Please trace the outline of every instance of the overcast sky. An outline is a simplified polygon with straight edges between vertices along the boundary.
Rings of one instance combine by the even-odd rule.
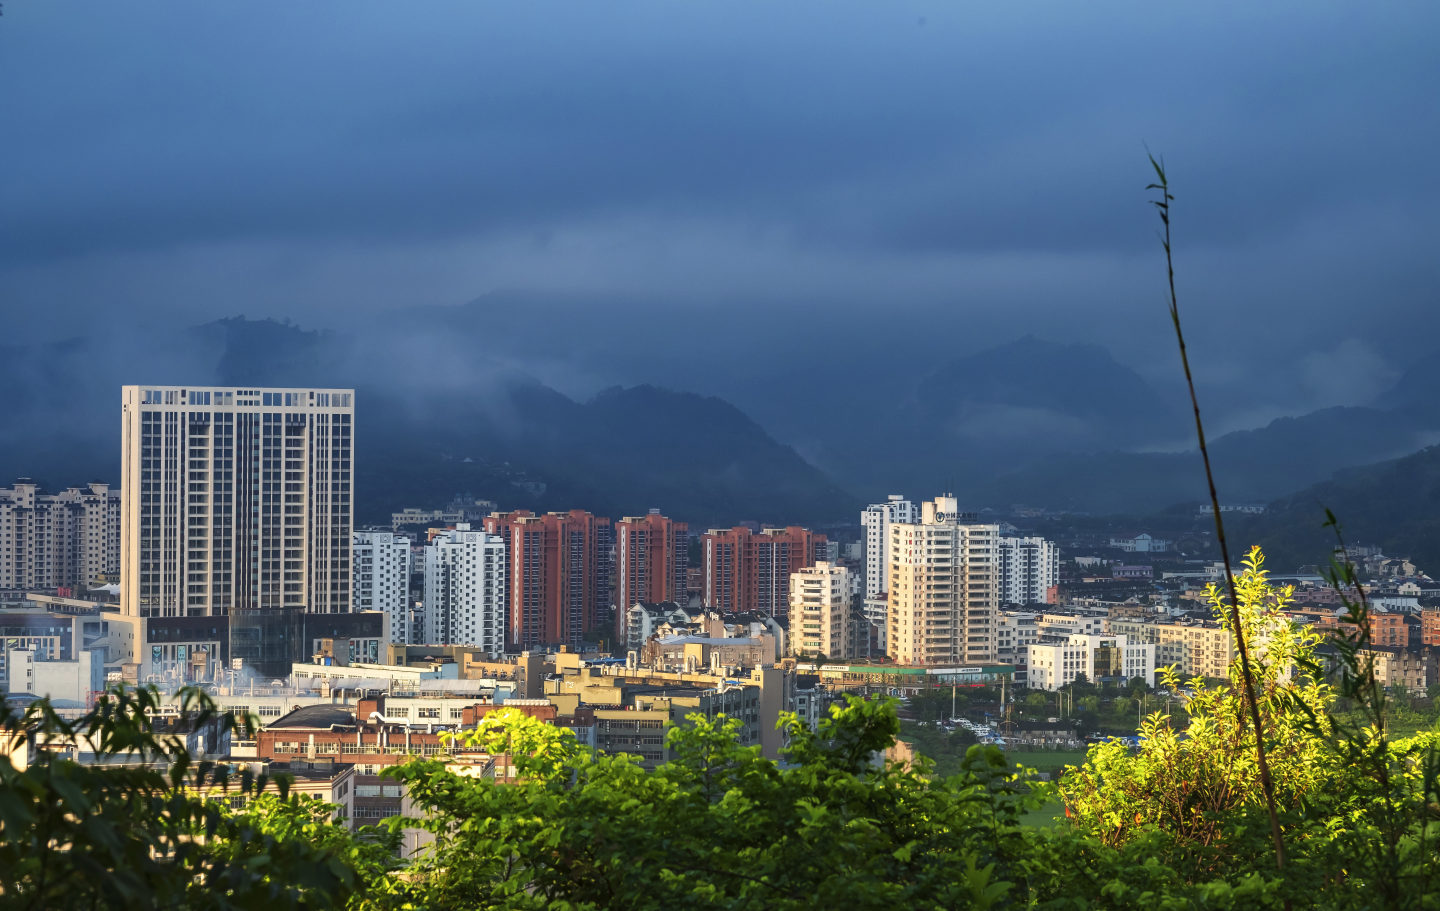
[[[308,2],[6,0],[0,30],[0,336],[25,342],[57,338],[116,323],[195,322],[241,313],[336,328],[393,309],[459,305],[492,291],[527,291],[616,306],[616,327],[660,313],[686,331],[685,313],[707,307],[836,320],[860,338],[888,320],[954,334],[960,352],[1027,333],[1102,342],[1142,373],[1172,371],[1154,219],[1145,206],[1146,146],[1167,157],[1175,187],[1180,286],[1208,378],[1219,385],[1293,378],[1290,406],[1372,396],[1438,335],[1440,3],[909,2],[780,0]]]

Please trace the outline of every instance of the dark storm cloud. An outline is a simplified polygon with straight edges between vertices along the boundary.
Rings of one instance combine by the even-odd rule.
[[[1217,387],[1265,383],[1282,411],[1383,381],[1389,359],[1414,357],[1433,326],[1437,178],[1429,163],[1440,137],[1433,101],[1440,8],[1416,4],[869,3],[798,2],[133,4],[11,2],[0,25],[0,112],[7,164],[0,176],[0,295],[12,335],[47,339],[105,319],[197,321],[235,312],[289,316],[326,327],[417,304],[453,304],[502,288],[613,303],[617,327],[634,311],[744,305],[797,325],[819,311],[849,327],[850,355],[879,334],[920,335],[915,345],[970,350],[1032,330],[1105,342],[1147,374],[1171,369],[1165,342],[1143,143],[1168,156],[1176,180],[1183,286],[1197,307],[1195,340],[1215,352],[1205,366]],[[1232,343],[1247,318],[1265,345]],[[1313,359],[1346,343],[1330,373]],[[1398,334],[1385,328],[1404,322],[1426,331]]]

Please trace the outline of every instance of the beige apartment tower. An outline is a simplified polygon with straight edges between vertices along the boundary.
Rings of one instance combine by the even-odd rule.
[[[123,390],[121,540],[121,602],[124,613],[149,617],[214,616],[236,611],[302,610],[324,614],[351,611],[351,554],[353,522],[353,389],[126,386]]]
[[[899,664],[942,666],[976,665],[994,662],[999,601],[998,556],[998,526],[979,524],[958,513],[954,497],[940,497],[923,504],[919,523],[895,523],[890,525],[888,610],[886,643],[888,655]]]
[[[844,567],[823,561],[790,574],[789,632],[788,642],[791,655],[803,655],[812,658],[822,655],[831,660],[844,659],[853,656],[852,591],[850,571]]]

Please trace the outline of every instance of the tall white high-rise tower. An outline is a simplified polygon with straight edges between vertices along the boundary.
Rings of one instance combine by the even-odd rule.
[[[1059,550],[1055,544],[1040,537],[1001,537],[999,541],[999,578],[1001,603],[1023,605],[1049,603],[1052,590],[1059,582]]]
[[[389,641],[399,644],[419,643],[413,634],[411,619],[410,582],[412,560],[410,539],[402,535],[380,531],[356,531],[353,540],[353,588],[352,609],[356,611],[383,611],[386,615]]]
[[[879,633],[879,648],[885,648],[888,610],[886,593],[888,589],[890,564],[889,553],[890,527],[895,524],[914,524],[920,520],[920,512],[916,505],[901,495],[891,494],[884,503],[873,504],[862,510],[861,521],[864,531],[864,549],[865,569],[863,611],[865,617]]]
[[[126,614],[157,617],[226,615],[229,611],[300,610],[318,613],[348,612],[351,608],[351,539],[353,527],[353,389],[124,386],[123,393],[121,540],[121,603]]]
[[[889,526],[893,524],[913,524],[920,520],[920,512],[914,503],[897,494],[891,494],[886,502],[869,505],[861,513],[861,523],[864,528],[865,594],[867,598],[887,590],[889,561]]]
[[[426,644],[479,646],[494,655],[504,653],[506,642],[507,545],[504,536],[470,529],[468,523],[460,523],[456,528],[437,534],[425,549],[424,607]]]

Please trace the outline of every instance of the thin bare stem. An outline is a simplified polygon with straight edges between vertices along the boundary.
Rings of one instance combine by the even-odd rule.
[[[1257,764],[1270,821],[1277,870],[1283,872],[1285,865],[1285,848],[1268,760],[1248,646],[1239,611],[1238,598],[1219,500],[1205,436],[1201,414],[1178,309],[1171,239],[1170,205],[1174,198],[1169,192],[1167,176],[1162,162],[1150,154],[1149,158],[1158,180],[1146,188],[1160,191],[1160,199],[1151,201],[1159,213],[1163,227],[1162,245],[1165,253],[1170,301],[1169,308],[1193,410],[1198,444],[1204,466],[1228,592],[1230,618],[1240,660],[1246,700],[1255,731]]]

